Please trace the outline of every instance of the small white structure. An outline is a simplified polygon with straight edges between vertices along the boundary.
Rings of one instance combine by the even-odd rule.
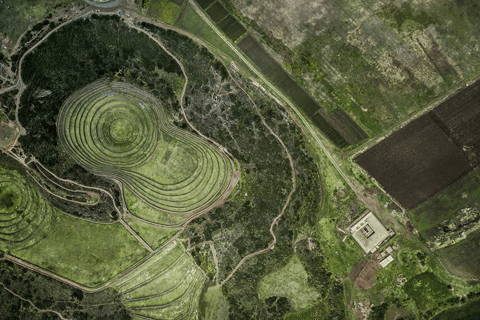
[[[385,268],[388,265],[394,260],[392,256],[390,254],[389,256],[381,261],[380,264],[383,267],[381,268]]]
[[[389,233],[383,225],[375,216],[372,212],[368,212],[357,219],[347,230],[351,233],[353,237],[366,253],[371,253],[375,252],[386,239],[390,237]]]

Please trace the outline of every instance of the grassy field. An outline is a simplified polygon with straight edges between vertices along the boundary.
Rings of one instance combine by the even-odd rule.
[[[121,224],[107,225],[102,225],[84,221],[72,217],[55,210],[52,225],[49,232],[43,241],[34,246],[24,250],[14,250],[12,254],[50,271],[87,286],[94,287],[98,286],[119,274],[144,257],[148,252]]]
[[[30,183],[17,171],[7,170],[0,167],[0,250],[9,251],[30,247],[42,240],[48,232],[52,222],[53,210],[52,206],[44,199],[37,186]]]
[[[62,146],[76,162],[95,174],[120,180],[132,193],[157,210],[175,213],[185,213],[197,211],[207,206],[219,197],[226,189],[230,181],[232,170],[230,162],[227,157],[205,141],[196,136],[176,128],[168,122],[161,106],[154,97],[125,83],[109,82],[103,78],[77,91],[65,103],[60,111],[58,121],[60,141]],[[133,214],[143,217],[142,212],[134,210]],[[128,194],[127,204],[131,202]]]
[[[480,318],[480,300],[473,300],[460,307],[455,307],[447,310],[435,316],[432,320],[475,320]]]
[[[206,320],[212,320],[223,319],[228,317],[228,302],[225,296],[222,291],[222,286],[216,286],[214,287],[210,287],[203,297],[203,303],[205,304],[205,308],[204,315]]]
[[[405,291],[415,302],[418,308],[422,310],[425,310],[436,306],[440,301],[445,300],[452,295],[446,284],[439,281],[439,280],[433,273],[428,272],[417,275],[409,280],[405,285]]]
[[[151,18],[160,20],[168,24],[173,25],[178,18],[182,9],[182,7],[175,3],[169,0],[150,0],[150,4],[149,6],[147,15]]]
[[[436,251],[436,253],[446,268],[453,274],[463,277],[480,279],[480,231],[475,231],[468,235],[467,238],[458,243],[443,249]]]
[[[122,295],[122,300],[124,304],[133,316],[146,316],[155,319],[168,319],[183,318],[192,319],[197,317],[199,296],[202,290],[205,277],[185,251],[181,245],[173,242],[150,259],[147,263],[134,273],[117,284],[116,287]]]
[[[148,243],[151,248],[155,250],[157,248],[179,231],[179,229],[164,228],[147,223],[132,217],[133,218],[124,219],[131,228],[144,240]]]
[[[301,310],[315,303],[319,297],[319,293],[311,286],[307,283],[308,276],[297,256],[294,256],[285,267],[279,270],[266,276],[260,281],[258,290],[260,299],[266,299],[273,296],[286,297],[294,310]]]
[[[18,39],[29,27],[38,22],[49,12],[51,12],[55,7],[69,4],[75,0],[38,0],[33,3],[27,0],[4,0],[0,5],[0,30],[7,36],[10,41],[8,44],[8,49],[12,49]]]

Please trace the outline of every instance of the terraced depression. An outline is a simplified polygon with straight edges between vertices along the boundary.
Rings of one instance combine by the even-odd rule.
[[[60,144],[78,164],[94,174],[104,176],[121,182],[125,189],[126,205],[135,216],[154,222],[167,224],[164,212],[183,215],[178,220],[183,221],[193,214],[212,205],[223,194],[227,191],[233,172],[232,162],[225,154],[208,142],[188,132],[176,128],[168,122],[160,101],[151,95],[127,83],[112,82],[108,79],[100,79],[80,89],[67,99],[61,108],[57,122],[57,127]],[[154,210],[138,210],[146,205],[138,204],[138,198]]]
[[[4,250],[23,249],[32,246],[42,240],[47,233],[51,225],[53,211],[51,207],[42,197],[39,190],[26,181],[20,174],[15,171],[4,171],[0,169],[0,249]]]

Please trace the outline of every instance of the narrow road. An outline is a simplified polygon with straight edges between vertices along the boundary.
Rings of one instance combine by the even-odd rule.
[[[263,81],[273,91],[286,102],[295,113],[298,119],[300,119],[305,128],[307,129],[317,144],[321,148],[337,171],[345,181],[356,194],[361,201],[365,202],[366,200],[346,175],[335,160],[330,152],[314,131],[308,122],[305,117],[291,101],[267,79],[244,56],[222,33],[209,19],[205,14],[202,9],[198,6],[194,0],[187,0],[196,12],[213,30],[238,56],[250,69],[253,73]]]

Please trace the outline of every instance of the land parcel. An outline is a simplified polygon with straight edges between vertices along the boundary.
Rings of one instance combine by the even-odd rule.
[[[472,168],[464,153],[449,137],[435,121],[435,117],[431,113],[421,116],[368,150],[355,157],[354,161],[362,167],[382,185],[388,193],[392,196],[406,209],[411,209],[455,181]]]

